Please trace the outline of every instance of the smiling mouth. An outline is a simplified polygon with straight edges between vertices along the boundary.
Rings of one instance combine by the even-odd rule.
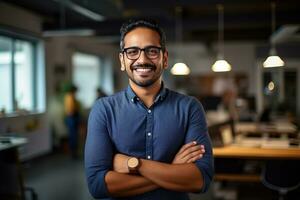
[[[135,71],[139,73],[148,73],[152,71],[155,71],[156,67],[155,65],[149,64],[143,64],[139,65],[135,65],[131,67],[132,71]]]
[[[150,72],[154,69],[150,68],[135,68],[137,69],[133,69],[137,72],[142,72],[143,73]]]
[[[135,68],[132,70],[136,73],[135,74],[141,77],[147,77],[151,75],[155,71],[154,68]]]

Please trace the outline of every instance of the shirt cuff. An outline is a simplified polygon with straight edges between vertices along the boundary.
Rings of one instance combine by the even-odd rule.
[[[91,194],[94,198],[105,198],[109,197],[109,194],[105,180],[106,173],[110,170],[106,169],[108,170],[104,170],[97,173],[96,177],[93,178],[93,180],[90,179],[92,179],[91,177],[88,181],[89,185],[89,190]]]

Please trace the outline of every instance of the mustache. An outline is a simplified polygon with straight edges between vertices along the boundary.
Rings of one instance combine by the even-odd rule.
[[[156,66],[153,64],[146,63],[144,64],[139,64],[133,65],[131,66],[131,70],[134,70],[140,68],[149,68],[155,70],[156,70]]]

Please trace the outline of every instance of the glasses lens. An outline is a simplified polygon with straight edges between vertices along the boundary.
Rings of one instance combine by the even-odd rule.
[[[160,52],[160,48],[156,47],[148,47],[146,48],[145,49],[146,55],[150,58],[157,58],[159,56]]]
[[[125,52],[129,60],[130,59],[136,59],[138,58],[140,53],[140,49],[139,48],[131,47],[133,48],[129,48],[125,49]]]

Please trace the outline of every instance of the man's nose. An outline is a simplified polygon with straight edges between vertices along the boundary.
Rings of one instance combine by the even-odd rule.
[[[149,61],[149,59],[146,54],[145,51],[141,51],[140,55],[137,61],[138,63],[142,64],[146,62],[147,61]]]

